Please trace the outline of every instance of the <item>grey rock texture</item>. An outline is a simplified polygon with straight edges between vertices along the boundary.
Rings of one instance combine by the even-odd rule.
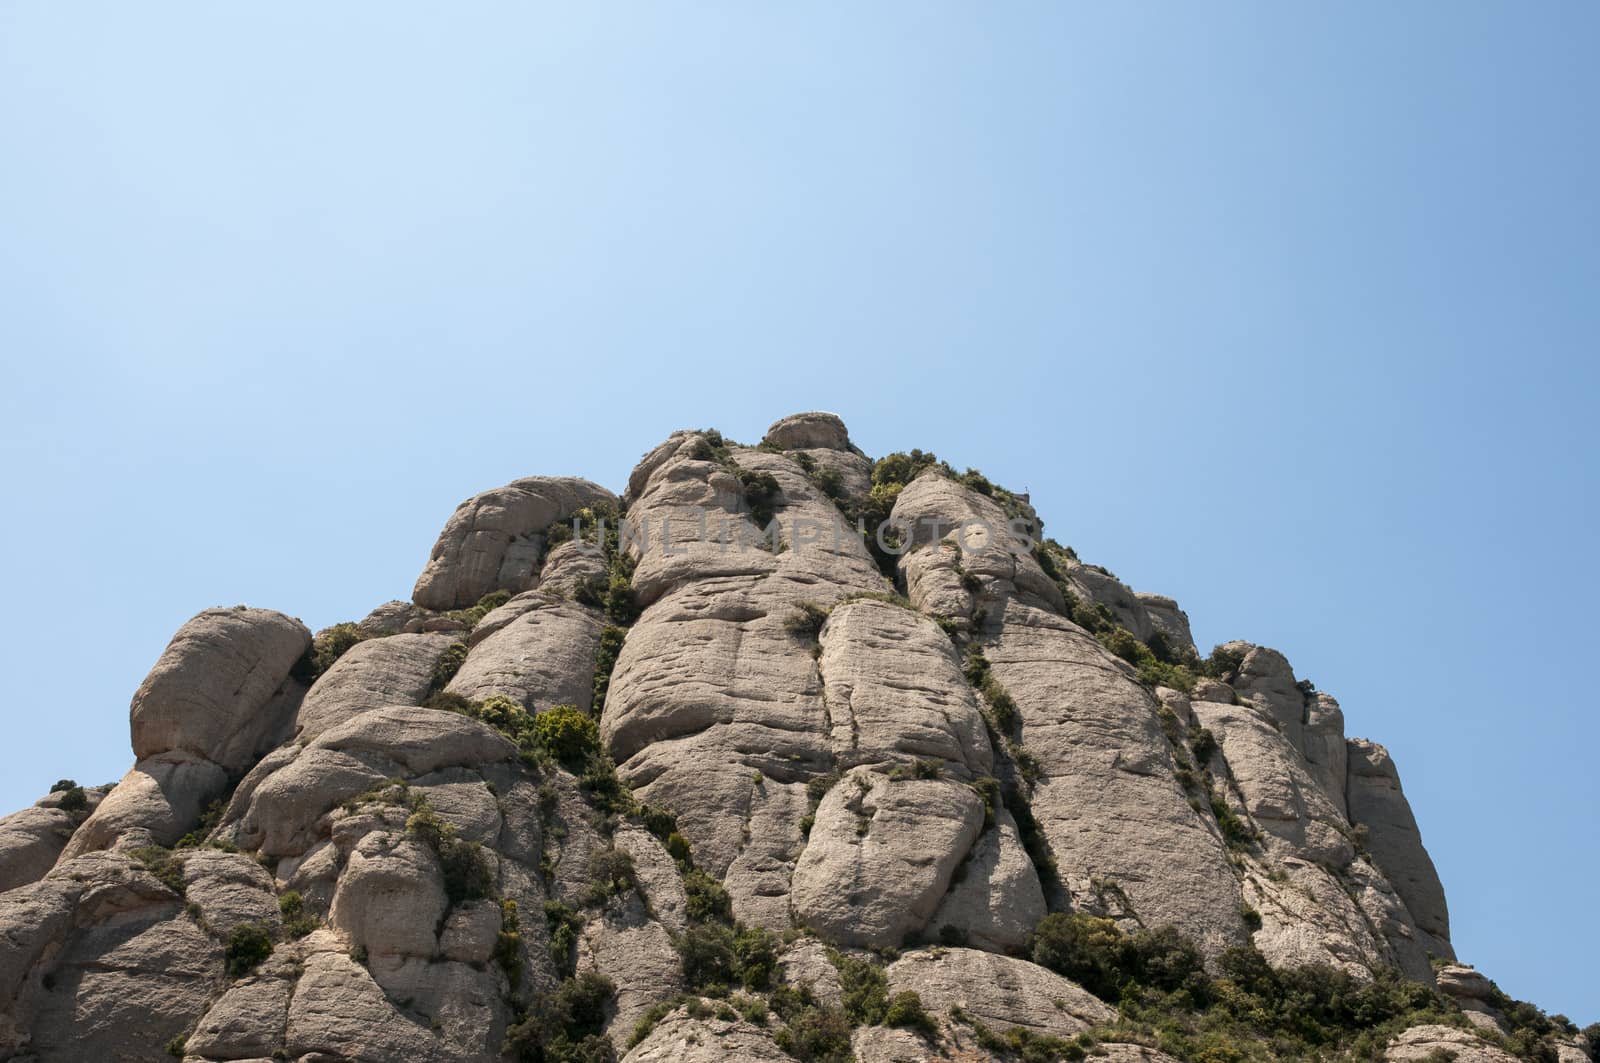
[[[519,596],[485,617],[465,661],[446,689],[476,701],[498,694],[512,698],[533,712],[559,704],[569,704],[588,709],[592,696],[594,659],[603,624],[597,611],[539,589]]]
[[[1444,892],[1431,859],[1423,846],[1416,821],[1402,790],[1397,770],[1385,747],[1359,738],[1348,742],[1347,802],[1352,821],[1368,829],[1368,844],[1376,864],[1388,878],[1422,931],[1431,936],[1432,951],[1445,958],[1454,958],[1448,944],[1449,918]]]
[[[835,414],[824,412],[809,412],[792,415],[781,419],[771,425],[765,436],[766,441],[787,450],[802,449],[819,449],[850,450],[848,431],[842,420]]]
[[[702,1018],[693,1018],[686,1007],[673,1011],[656,1025],[647,1038],[622,1057],[625,1063],[721,1063],[726,1060],[747,1060],[753,1063],[782,1063],[793,1058],[775,1044],[769,1030],[738,1019],[719,1018],[712,1014]]]
[[[1459,1063],[1511,1063],[1516,1057],[1489,1044],[1470,1031],[1442,1025],[1425,1025],[1411,1028],[1396,1036],[1386,1048],[1384,1059],[1398,1063],[1405,1061],[1429,1061],[1447,1058]]]
[[[1126,674],[1124,667],[1081,629],[1054,613],[1013,600],[1006,604],[999,632],[984,646],[995,676],[1019,707],[1021,743],[1039,762],[1044,776],[1034,788],[1032,807],[1075,903],[1093,906],[1100,883],[1115,883],[1145,925],[1174,925],[1214,953],[1244,940],[1240,886],[1217,828],[1207,813],[1194,809],[1176,779],[1172,751],[1158,721],[1156,698]]]
[[[107,787],[83,788],[84,805],[82,809],[70,811],[62,806],[63,793],[52,793],[29,807],[0,819],[0,893],[38,880],[51,870],[80,824],[95,810],[111,788]]]
[[[310,739],[366,711],[387,706],[418,705],[427,697],[436,664],[454,638],[450,633],[414,634],[370,638],[351,647],[313,684],[300,704],[295,721],[296,736]]]
[[[1123,932],[1177,927],[1216,971],[1223,951],[1249,942],[1277,969],[1325,965],[1366,980],[1388,967],[1439,987],[1461,1026],[1415,1026],[1387,1044],[1387,1059],[1500,1060],[1501,1016],[1486,978],[1452,960],[1445,896],[1386,750],[1347,735],[1339,701],[1298,680],[1282,653],[1244,641],[1226,644],[1238,664],[1220,678],[1139,672],[1117,627],[1183,656],[1196,647],[1179,604],[1035,542],[1040,522],[1029,501],[939,463],[874,466],[835,415],[812,412],[779,419],[757,449],[708,431],[675,433],[640,459],[621,498],[587,480],[535,476],[472,497],[449,518],[409,601],[384,602],[358,622],[362,638],[319,676],[305,625],[268,609],[207,609],[181,628],[135,695],[129,715],[135,764],[117,785],[52,796],[0,820],[0,1060],[123,1060],[492,1063],[544,1020],[576,1022],[628,1061],[790,1060],[783,1016],[755,1022],[747,995],[801,992],[861,1062],[1007,1060],[992,1037],[1072,1039],[1094,1028],[1094,1056],[1130,1063],[1172,1063],[1116,1023],[1116,1007],[1029,958],[1034,928],[1050,913],[1108,915]],[[932,1021],[926,1030],[846,1023],[854,960],[875,965],[890,996],[914,992]],[[771,948],[771,985],[754,962],[726,999],[693,978],[684,954],[732,943],[738,963]],[[627,510],[623,534],[545,543],[548,527],[590,507]],[[613,987],[578,1018],[557,1007],[588,974]],[[875,544],[854,522],[891,506],[902,539]],[[242,958],[243,943],[262,934],[271,953]],[[628,1047],[642,1019],[660,1020]]]
[[[429,609],[444,610],[470,606],[492,590],[507,590],[515,593],[530,589],[537,578],[546,528],[586,507],[617,501],[609,491],[586,480],[568,477],[531,477],[476,495],[461,504],[447,522],[413,591],[415,604]]]

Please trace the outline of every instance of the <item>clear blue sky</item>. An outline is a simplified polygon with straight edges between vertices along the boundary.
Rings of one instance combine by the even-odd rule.
[[[1238,636],[1275,646],[1346,707],[1350,731],[1390,745],[1447,888],[1458,951],[1514,993],[1585,1023],[1600,1019],[1597,811],[1595,404],[1600,346],[1599,8],[1591,4],[681,4],[51,4],[0,4],[0,436],[7,507],[0,811],[30,803],[60,775],[105,782],[128,767],[127,699],[174,629],[200,608],[248,601],[326,625],[408,592],[439,528],[459,499],[522,474],[581,474],[620,489],[638,456],[673,428],[711,425],[752,442],[777,415],[818,406],[841,412],[869,454],[918,445],[1034,495],[1051,532],[1135,585],[1178,597],[1204,645]]]

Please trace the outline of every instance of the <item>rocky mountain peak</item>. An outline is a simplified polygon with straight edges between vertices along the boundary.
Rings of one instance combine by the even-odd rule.
[[[805,412],[778,419],[754,447],[709,430],[677,432],[643,456],[620,495],[581,478],[533,476],[471,496],[449,516],[407,601],[319,631],[266,608],[206,609],[180,628],[132,699],[133,768],[115,786],[87,788],[70,781],[0,824],[0,1059],[398,1061],[1080,1059],[1087,1053],[1131,1061],[1321,1058],[1587,1061],[1598,1036],[1511,999],[1454,955],[1444,892],[1386,749],[1345,733],[1342,709],[1271,648],[1233,640],[1202,656],[1176,600],[1132,587],[1041,534],[1030,499],[916,449],[870,460],[834,413]]]

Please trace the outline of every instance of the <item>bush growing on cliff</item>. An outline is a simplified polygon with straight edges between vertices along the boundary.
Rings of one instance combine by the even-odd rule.
[[[535,994],[523,1018],[507,1030],[501,1051],[524,1063],[612,1063],[616,1056],[608,1039],[601,1035],[606,1016],[606,1004],[615,992],[615,985],[607,978],[592,971],[564,980],[556,989]]]
[[[273,944],[270,936],[264,928],[253,924],[245,924],[236,927],[228,934],[224,947],[224,956],[228,975],[233,978],[243,977],[252,971],[273,952]]]
[[[598,726],[592,717],[571,705],[557,705],[535,717],[533,731],[538,744],[565,767],[575,771],[581,769],[589,758],[599,753],[600,745]]]

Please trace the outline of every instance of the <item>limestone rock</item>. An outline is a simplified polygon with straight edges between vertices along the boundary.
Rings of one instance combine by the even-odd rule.
[[[879,600],[850,600],[834,609],[821,633],[820,669],[834,755],[845,763],[871,763],[894,759],[938,761],[944,773],[965,781],[992,774],[993,756],[975,695],[962,677],[960,664],[948,638],[931,621],[917,613]]]
[[[1440,1053],[1445,1053],[1457,1063],[1512,1063],[1515,1057],[1489,1044],[1473,1033],[1459,1028],[1440,1025],[1425,1025],[1410,1028],[1395,1037],[1387,1047],[1384,1058],[1395,1063],[1406,1061],[1428,1061],[1441,1058]]]
[[[36,881],[50,871],[79,825],[99,804],[110,790],[105,787],[83,788],[84,809],[69,811],[60,807],[62,793],[52,793],[32,806],[0,819],[0,893]]]
[[[778,967],[783,983],[795,987],[808,987],[817,1002],[825,1006],[843,1008],[843,990],[837,969],[829,958],[827,946],[815,938],[801,938],[779,955]]]
[[[1348,820],[1345,780],[1348,773],[1348,758],[1344,728],[1344,716],[1337,700],[1328,694],[1318,692],[1310,700],[1307,707],[1307,717],[1304,735],[1304,751],[1309,773],[1340,815]]]
[[[1252,703],[1269,717],[1292,746],[1303,752],[1305,748],[1304,731],[1307,714],[1306,696],[1299,688],[1293,671],[1285,657],[1276,650],[1233,641],[1225,645],[1229,648],[1243,649],[1245,654],[1232,683],[1237,696]]]
[[[389,706],[418,705],[427,697],[436,664],[453,639],[450,634],[402,634],[367,639],[350,648],[315,682],[299,706],[295,724],[295,735],[309,739],[368,710]]]
[[[928,1012],[942,1016],[956,1006],[1000,1033],[1011,1027],[1023,1027],[1034,1033],[1069,1038],[1086,1027],[1114,1021],[1115,1010],[1070,981],[1028,961],[967,948],[942,948],[910,951],[888,967],[886,974],[891,995],[909,990],[917,992]]]
[[[450,766],[474,766],[517,759],[516,747],[503,735],[477,720],[450,711],[407,707],[387,707],[366,712],[320,735],[309,749],[328,749],[359,756],[364,753],[380,756],[404,768],[411,775],[421,775]]]
[[[581,588],[604,584],[609,574],[604,551],[594,543],[572,539],[553,548],[544,560],[538,586],[539,590],[559,594],[569,598],[574,596]]]
[[[1156,627],[1142,599],[1129,587],[1103,568],[1070,560],[1063,566],[1066,580],[1079,598],[1106,606],[1117,622],[1143,641],[1148,641]],[[1187,631],[1186,619],[1173,601],[1171,608],[1183,622],[1180,627],[1173,617],[1168,621],[1181,631]]]
[[[1135,597],[1149,620],[1152,632],[1160,632],[1174,650],[1197,650],[1190,628],[1188,616],[1171,597],[1147,592],[1136,592]]]
[[[223,793],[228,779],[224,769],[206,760],[191,760],[186,752],[163,753],[140,760],[109,793],[66,843],[61,859],[66,860],[111,846],[137,832],[145,836],[145,844],[172,845],[196,824],[208,803]]]
[[[672,998],[685,989],[680,958],[666,930],[649,916],[641,898],[632,893],[618,905],[612,905],[586,925],[578,944],[578,971],[594,970],[610,978],[616,987],[615,1011],[606,1027],[617,1043],[624,1043],[640,1019],[653,1005]]]
[[[368,954],[396,953],[424,957],[432,956],[437,944],[435,929],[446,910],[447,904],[442,878],[434,855],[418,843],[402,835],[374,832],[360,839],[340,879],[330,915],[330,924],[345,933],[354,947],[367,949]]]
[[[765,435],[765,441],[787,450],[798,449],[819,449],[849,450],[851,446],[846,427],[837,415],[825,412],[808,412],[787,416],[772,424]]]
[[[998,635],[984,647],[994,676],[1019,707],[1022,745],[1038,760],[1044,776],[1034,787],[1032,809],[1075,900],[1094,903],[1078,883],[1115,882],[1146,926],[1175,925],[1212,956],[1243,940],[1239,887],[1220,836],[1207,813],[1194,810],[1176,779],[1172,753],[1157,718],[1157,704],[1093,638],[1060,616],[1013,601],[1007,605]]]
[[[1252,821],[1267,834],[1270,845],[1307,860],[1342,867],[1355,856],[1342,814],[1308,772],[1303,757],[1275,725],[1276,720],[1255,707],[1198,702],[1192,706],[1197,721],[1215,736]]]
[[[473,645],[466,659],[446,689],[476,702],[497,694],[512,698],[530,711],[541,711],[557,704],[571,704],[587,710],[592,699],[596,653],[603,625],[596,611],[540,590],[523,595],[484,619],[495,624],[491,633]]]
[[[860,767],[847,774],[822,800],[805,850],[794,872],[792,901],[796,917],[827,940],[846,945],[869,947],[898,946],[908,935],[924,929],[946,891],[955,868],[976,839],[983,822],[982,802],[971,788],[951,780],[891,780],[886,776]]]
[[[283,1044],[287,1028],[288,1008],[294,985],[290,980],[278,977],[249,977],[235,984],[212,1005],[186,1040],[185,1053],[211,1060],[243,1060],[253,1058],[270,1058]]]
[[[1022,843],[1010,813],[1002,807],[996,810],[996,822],[984,832],[965,860],[954,873],[955,880],[928,925],[929,937],[942,937],[946,927],[952,927],[966,944],[997,952],[1008,952],[1021,948],[1039,921],[1047,914],[1045,898],[1036,871]]]
[[[413,600],[424,608],[443,610],[468,607],[493,590],[502,589],[517,593],[531,588],[538,574],[536,566],[544,550],[543,533],[551,524],[571,516],[580,509],[617,500],[607,489],[583,479],[567,477],[531,477],[473,496],[458,507],[447,522],[413,591]]]
[[[1368,830],[1368,846],[1375,862],[1395,888],[1421,930],[1430,935],[1429,950],[1444,960],[1455,958],[1449,944],[1449,919],[1444,893],[1432,861],[1422,843],[1412,811],[1402,791],[1398,773],[1385,747],[1362,739],[1352,739],[1348,744],[1347,800],[1351,819]]]
[[[365,1061],[402,1060],[431,1060],[434,1040],[427,1024],[418,1017],[405,1015],[388,999],[367,970],[340,951],[324,951],[309,956],[290,1003],[285,1041],[290,1058],[314,1057]]]
[[[179,750],[234,772],[242,772],[280,736],[294,710],[293,701],[278,696],[296,662],[312,641],[304,625],[272,610],[238,608],[203,611],[180,628],[134,696],[131,711],[132,742],[136,758],[141,760]]]
[[[709,1014],[702,1018],[691,1017],[687,1006],[676,1009],[655,1025],[648,1036],[623,1057],[623,1063],[720,1063],[727,1060],[748,1061],[752,1063],[786,1063],[792,1058],[773,1042],[770,1031],[738,1019],[717,1018],[711,1007],[701,1005]]]
[[[674,810],[699,867],[727,881],[739,917],[778,931],[788,927],[788,876],[803,844],[799,821],[808,813],[803,784],[832,768],[833,755],[820,674],[806,641],[788,629],[788,621],[806,601],[826,608],[848,593],[887,589],[859,536],[788,456],[743,449],[732,454],[741,469],[771,475],[779,486],[775,515],[792,530],[802,519],[823,533],[776,555],[746,544],[705,541],[697,527],[700,513],[718,514],[754,535],[739,483],[721,464],[698,457],[698,435],[676,436],[646,458],[630,483],[629,519],[649,528],[649,540],[627,545],[638,560],[633,585],[646,610],[629,632],[613,674],[602,719],[602,737],[639,799]]]
[[[185,855],[183,866],[186,899],[195,906],[206,928],[223,940],[234,928],[248,924],[259,926],[275,934],[280,926],[280,914],[272,878],[256,861],[241,853],[232,853],[211,849],[198,849]]]
[[[949,541],[959,551],[962,570],[982,585],[976,601],[1001,600],[1013,594],[1058,612],[1065,603],[1058,585],[1045,574],[1032,553],[1032,541],[1023,530],[1034,522],[1025,515],[1014,520],[995,502],[930,469],[900,491],[892,511],[891,523],[905,530],[906,550],[900,561],[911,601],[925,610],[941,598],[950,599],[949,587],[930,583],[927,571],[920,567],[927,548]]]

